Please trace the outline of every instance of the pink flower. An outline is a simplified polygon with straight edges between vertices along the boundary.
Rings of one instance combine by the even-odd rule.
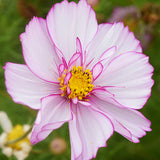
[[[34,17],[27,26],[25,32],[20,35],[20,39],[22,44],[24,58],[27,65],[8,63],[5,66],[5,70],[6,84],[8,92],[12,97],[15,102],[24,104],[39,111],[32,132],[31,139],[31,143],[34,144],[45,139],[53,130],[62,126],[65,122],[69,122],[69,127],[71,146],[71,154],[72,159],[90,159],[96,156],[98,148],[106,146],[106,142],[115,131],[119,133],[128,139],[133,142],[138,143],[140,138],[146,134],[146,131],[151,131],[150,126],[150,121],[145,118],[137,109],[141,109],[147,101],[150,96],[153,83],[152,77],[153,68],[148,61],[148,57],[144,55],[139,41],[134,36],[132,32],[129,32],[128,27],[124,27],[123,23],[105,24],[98,25],[96,19],[95,13],[85,0],[80,0],[78,4],[66,0],[53,6],[48,14],[46,19],[38,18]]]

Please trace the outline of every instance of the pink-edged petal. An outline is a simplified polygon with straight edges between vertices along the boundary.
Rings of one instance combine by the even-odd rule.
[[[81,53],[77,53],[73,54],[73,55],[69,61],[68,66],[68,70],[71,70],[73,66],[80,66],[81,64],[81,60],[82,62],[81,57],[82,59]]]
[[[73,106],[73,112],[74,114],[73,119],[74,120],[69,122],[70,132],[72,132],[72,128],[76,129],[74,131],[75,134],[77,133],[76,137],[78,137],[78,140],[79,144],[75,144],[77,143],[76,140],[74,142],[75,135],[74,135],[72,142],[72,152],[75,153],[77,150],[77,154],[71,154],[73,155],[71,156],[76,156],[71,158],[73,159],[79,160],[86,159],[91,159],[96,156],[98,148],[106,146],[106,142],[110,137],[113,133],[113,127],[111,121],[103,114],[102,114],[96,110],[93,109],[89,106],[83,106],[83,105],[79,103],[79,104]],[[82,143],[82,152],[81,149],[81,145]],[[74,119],[75,117],[76,119],[76,120]],[[73,135],[72,133],[71,137]],[[81,139],[81,143],[80,142]]]
[[[71,91],[68,85],[67,88],[67,95],[70,95],[71,93]]]
[[[102,110],[111,120],[114,126],[115,131],[119,133],[131,141],[135,143],[137,143],[139,142],[139,138],[144,137],[142,136],[146,135],[146,131],[151,131],[150,124],[151,126],[151,122],[147,119],[139,112],[135,110],[126,108],[120,108],[117,103],[117,106],[107,102],[98,98],[95,97],[91,99],[91,104],[95,107]]]
[[[70,108],[70,104],[64,98],[59,95],[52,95],[42,99],[42,108],[39,110],[38,115],[38,120],[36,120],[36,122],[32,130],[31,141],[32,144],[38,143],[39,142],[46,138],[53,130],[58,128],[64,124],[66,122],[72,119],[72,114]]]
[[[73,100],[72,98],[72,102],[75,104],[79,103],[78,102],[78,98],[76,96]]]
[[[100,76],[103,70],[103,66],[99,61],[97,64],[93,66],[92,72],[93,80],[94,81]]]
[[[58,69],[59,71],[60,77],[61,77],[65,69],[65,68],[64,64],[60,64]]]
[[[85,101],[79,101],[77,102],[85,106],[91,106],[91,104],[89,102]]]
[[[77,37],[76,42],[76,52],[79,53],[80,53],[80,64],[77,65],[81,65],[82,67],[83,63],[83,58],[84,56],[81,43],[80,39]]]
[[[28,106],[34,109],[40,109],[41,105],[40,102],[41,98],[47,96],[51,94],[54,94],[59,92],[59,87],[58,85],[53,83],[47,82],[41,79],[36,76],[30,71],[26,65],[10,63],[6,63],[5,67],[5,82],[7,89],[8,92],[13,99],[16,103],[20,103]]]
[[[80,39],[82,46],[81,45],[83,52],[89,42],[91,41],[95,34],[97,30],[97,22],[96,18],[95,13],[91,7],[91,6],[87,4],[86,0],[80,0],[78,4],[77,4],[73,2],[69,3],[67,0],[64,1],[53,6],[48,14],[47,19],[47,24],[49,32],[55,44],[62,52],[65,56],[65,58],[68,62],[71,57],[75,52],[76,54],[76,40],[77,36]]]
[[[71,72],[68,72],[66,75],[64,80],[64,84],[68,84],[68,82],[70,79],[72,75]]]
[[[81,43],[79,38],[77,36],[76,43],[76,52],[78,53],[82,53],[83,52]]]
[[[73,54],[73,55],[70,60],[69,62],[69,66],[75,63],[80,56],[80,53],[77,53]]]
[[[133,33],[129,31],[128,27],[124,27],[123,23],[121,21],[120,23],[116,23],[112,24],[108,23],[99,25],[97,34],[96,34],[94,38],[91,42],[87,47],[86,52],[86,59],[87,57],[86,63],[87,63],[93,58],[91,57],[95,57],[94,63],[91,65],[95,64],[102,54],[103,53],[110,48],[114,46],[118,47],[117,48],[117,50],[115,53],[112,57],[114,57],[120,54],[125,52],[132,51],[141,52],[142,50],[141,46],[140,48],[140,43],[135,37]]]
[[[96,84],[103,86],[116,86],[114,87],[108,87],[107,90],[111,93],[115,95],[114,99],[123,105],[129,108],[133,108],[138,109],[142,108],[150,96],[151,92],[151,88],[154,82],[151,78],[153,70],[153,67],[149,64],[148,59],[148,57],[143,54],[134,52],[129,52],[120,55],[113,59],[104,70],[100,77],[96,80]]]
[[[99,98],[100,99],[105,101],[114,105],[117,105],[122,108],[126,108],[126,106],[124,106],[115,100],[115,95],[106,90],[105,87],[100,87],[102,88],[96,88],[92,90],[91,94]]]
[[[108,64],[113,57],[117,51],[117,47],[115,46],[112,47],[108,49],[100,56],[99,60],[102,64],[104,67]]]
[[[96,88],[92,90],[92,94],[93,94],[99,98],[103,100],[103,99],[110,98],[114,98],[114,94],[113,94],[109,92],[105,89],[103,87],[101,88]]]
[[[83,149],[82,147],[82,143],[77,127],[76,123],[77,125],[77,119],[75,114],[73,114],[73,120],[69,122],[69,130],[70,134],[71,150],[71,160],[75,160],[77,158],[81,155]]]
[[[32,72],[41,78],[48,81],[53,82],[57,81],[58,75],[56,64],[59,60],[57,55],[56,52],[55,47],[50,38],[48,33],[45,20],[41,18],[38,18],[34,17],[26,27],[26,28],[25,32],[20,35],[20,39],[22,44],[23,53],[25,61],[30,69],[32,70]]]
[[[114,46],[108,49],[103,53],[102,54],[99,59],[101,61],[102,61],[108,58],[114,54],[115,54],[116,50],[117,52],[117,48],[118,47]]]

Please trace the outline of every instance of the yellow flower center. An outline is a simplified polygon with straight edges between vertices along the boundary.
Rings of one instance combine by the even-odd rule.
[[[89,69],[87,69],[83,71],[83,68],[81,66],[75,67],[77,66],[73,66],[73,67],[70,72],[71,72],[72,75],[68,83],[68,86],[71,92],[68,96],[69,99],[73,99],[77,97],[80,101],[81,100],[88,95],[88,93],[92,91],[94,86],[95,85],[91,84],[92,80],[92,75]],[[67,93],[67,84],[64,85],[64,79],[66,75],[65,73],[60,79],[59,77],[60,83],[61,88],[60,89],[64,92],[60,95],[65,96]]]
[[[7,138],[7,142],[12,141],[22,136],[22,134],[23,136],[25,132],[23,130],[23,126],[19,125],[16,125],[16,126],[12,128],[11,132],[8,134]],[[17,150],[21,150],[22,149],[21,144],[25,142],[29,144],[30,144],[30,142],[28,138],[26,136],[25,138],[13,144],[10,144],[9,147],[10,147]]]

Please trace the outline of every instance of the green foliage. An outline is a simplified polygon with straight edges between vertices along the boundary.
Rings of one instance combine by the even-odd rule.
[[[160,44],[160,24],[157,30],[158,34],[155,37],[149,48],[144,53],[150,57],[150,63],[155,67],[154,76],[155,84],[152,91],[152,95],[145,107],[141,111],[147,118],[151,120],[152,124],[152,131],[142,138],[140,144],[134,144],[130,142],[121,136],[115,133],[107,143],[108,147],[99,149],[96,159],[97,160],[159,160],[160,158],[159,146],[160,142],[160,126],[159,128],[160,120]],[[14,126],[16,123],[25,124],[32,124],[36,117],[36,111],[32,110],[25,106],[18,104],[14,103],[8,94],[5,87],[4,72],[3,67],[6,62],[24,63],[21,49],[21,45],[19,40],[19,36],[25,29],[25,25],[29,22],[21,14],[18,8],[17,4],[17,0],[2,0],[0,3],[0,110],[6,111]],[[47,138],[43,141],[35,145],[27,160],[70,160],[70,147],[68,125],[66,124],[59,129],[55,131]],[[122,0],[124,1],[116,0],[101,0],[99,6],[95,8],[97,14],[102,14],[106,20],[110,16],[112,9],[116,6],[122,6],[135,5],[139,7],[143,6],[147,2],[155,2],[160,3],[160,0]],[[67,142],[68,147],[67,151],[62,154],[58,156],[53,154],[49,150],[49,145],[51,141],[55,137],[63,137]],[[53,4],[61,0],[28,0],[28,3],[33,3],[36,7],[38,11],[38,15],[45,18],[49,10]],[[0,160],[7,160],[8,158],[2,154],[0,149]],[[8,160],[15,160],[14,155]],[[0,134],[2,131],[0,127]]]

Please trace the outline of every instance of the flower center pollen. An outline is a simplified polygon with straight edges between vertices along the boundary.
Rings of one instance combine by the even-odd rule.
[[[81,66],[75,67],[77,66],[73,66],[73,67],[70,72],[71,72],[72,75],[69,81],[68,82],[68,86],[71,92],[70,93],[68,96],[69,99],[73,99],[77,97],[80,101],[81,100],[87,96],[89,95],[89,94],[93,89],[94,85],[92,83],[91,85],[92,79],[92,75],[89,69],[87,69],[83,71],[83,68]],[[64,74],[62,78],[60,78],[60,85],[63,87],[59,88],[64,92],[61,94],[62,96],[66,95],[67,91],[67,85],[65,85],[63,84],[65,76]]]
[[[9,133],[7,137],[7,141],[12,141],[22,136],[23,135],[24,135],[23,127],[21,125],[17,125],[13,128],[12,129],[10,133]],[[10,144],[9,147],[10,147],[17,150],[21,150],[22,149],[21,144],[24,142],[28,143],[29,144],[30,144],[29,140],[27,137],[13,144]]]

